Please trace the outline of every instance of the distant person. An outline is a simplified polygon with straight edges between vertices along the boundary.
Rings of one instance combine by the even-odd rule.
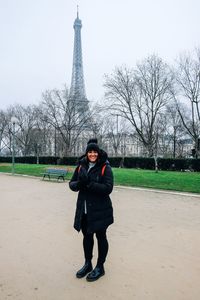
[[[75,217],[74,222],[74,227],[78,232],[82,229],[83,237],[83,247],[85,259],[85,262],[83,266],[76,274],[77,279],[86,276],[87,281],[95,281],[105,274],[104,265],[108,251],[108,243],[106,233],[107,227],[113,223],[113,210],[111,200],[109,196],[113,188],[113,175],[111,167],[107,159],[107,153],[98,147],[97,139],[90,139],[88,142],[85,154],[81,157],[72,177],[70,181],[69,186],[72,191],[79,191],[77,200]],[[98,259],[95,268],[93,269],[92,264],[94,237],[94,233],[96,234],[98,249]]]

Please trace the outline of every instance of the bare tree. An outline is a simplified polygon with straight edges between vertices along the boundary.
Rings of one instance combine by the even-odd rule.
[[[35,125],[35,121],[36,117],[35,108],[33,105],[29,105],[25,107],[17,104],[18,105],[12,106],[8,109],[10,117],[15,116],[17,120],[15,133],[11,134],[15,134],[16,150],[24,156],[30,155],[31,154],[33,139],[33,133],[32,135]]]
[[[162,154],[162,155],[175,158],[176,156],[180,154],[179,147],[180,143],[182,143],[186,135],[185,128],[184,128],[179,114],[176,106],[174,102],[171,101],[166,107],[165,111],[159,116],[159,135],[158,146],[159,150]]]
[[[46,91],[43,95],[42,109],[43,113],[43,118],[46,122],[52,126],[60,139],[61,155],[66,156],[73,154],[73,149],[75,149],[76,143],[78,138],[83,131],[87,131],[87,127],[91,119],[91,112],[89,111],[86,113],[81,114],[79,110],[77,109],[77,105],[75,101],[70,100],[67,88],[61,91],[59,90],[54,90]]]
[[[200,49],[196,49],[195,55],[190,54],[185,54],[180,56],[177,62],[176,74],[176,78],[177,86],[176,92],[173,91],[173,94],[181,120],[188,134],[193,140],[195,145],[196,157],[198,156],[199,146],[198,147],[199,142],[200,132]]]
[[[36,114],[34,129],[33,127],[32,134],[32,151],[37,158],[37,163],[39,163],[39,157],[42,155],[50,155],[55,154],[53,155],[57,156],[56,150],[56,146],[53,150],[53,145],[55,144],[56,145],[56,140],[55,143],[52,142],[52,134],[53,128],[44,120],[42,110],[39,106],[35,106],[35,116]]]
[[[112,151],[115,156],[118,156],[125,153],[125,146],[126,142],[125,138],[128,134],[128,128],[127,121],[123,118],[117,114],[115,115],[116,114],[112,115],[105,115],[105,134],[108,139],[109,139],[109,143],[112,147],[113,149]],[[123,148],[123,152],[122,150]]]
[[[136,70],[129,69],[125,67],[117,68],[111,76],[106,76],[104,87],[106,88],[106,97],[111,103],[109,107],[118,114],[125,118],[130,122],[147,151],[147,155],[151,158],[154,154],[157,134],[156,118],[168,102],[171,97],[170,92],[171,86],[173,82],[173,77],[168,67],[161,59],[154,55],[152,55],[137,65]]]
[[[6,113],[2,110],[0,112],[0,153],[1,155],[2,151],[5,147],[5,137],[6,133],[7,121]]]
[[[49,154],[47,150],[49,148],[50,134],[47,123],[42,123],[39,107],[33,105],[23,106],[19,105],[15,105],[9,107],[4,113],[4,125],[5,123],[1,147],[6,155],[12,155],[12,142],[13,134],[15,137],[15,149],[16,155],[23,155],[25,156],[30,155]],[[16,117],[15,132],[13,130],[12,117]],[[3,122],[1,120],[1,126],[3,126]]]
[[[158,120],[158,131],[159,131],[158,135],[159,137],[157,147],[159,154],[161,154],[161,156],[171,156],[171,145],[172,141],[171,132],[171,128],[169,125],[169,115],[165,112],[161,113]]]

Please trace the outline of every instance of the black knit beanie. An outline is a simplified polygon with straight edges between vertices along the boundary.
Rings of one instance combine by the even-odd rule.
[[[90,139],[87,144],[86,151],[87,154],[89,151],[93,151],[92,150],[97,152],[100,153],[100,148],[99,148],[97,139]]]

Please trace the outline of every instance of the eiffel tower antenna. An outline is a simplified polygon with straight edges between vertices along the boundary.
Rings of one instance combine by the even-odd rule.
[[[77,5],[77,18],[79,18],[79,5]]]

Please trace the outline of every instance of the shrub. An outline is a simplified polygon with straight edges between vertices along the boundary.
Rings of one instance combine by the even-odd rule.
[[[154,169],[155,167],[155,163],[154,158],[135,157],[125,157],[124,160],[124,167],[127,168],[132,168],[149,169]]]
[[[192,171],[200,172],[200,159],[188,159],[188,169]]]
[[[183,171],[187,169],[188,169],[188,160],[186,159],[180,159],[164,158],[159,158],[158,161],[158,165],[159,169],[163,170],[178,171]]]
[[[120,167],[122,161],[122,157],[109,157],[109,159],[108,159],[111,166],[112,167]]]
[[[0,157],[0,163],[11,163],[12,161],[12,157],[8,157],[2,156],[4,157]]]
[[[200,159],[192,159],[194,158],[186,159],[182,159],[162,158],[158,158],[158,166],[159,170],[182,171],[188,170],[193,171],[200,172]],[[154,158],[138,157],[124,157],[126,158],[118,157],[109,157],[109,161],[112,167],[122,167],[129,168],[135,168],[155,170],[155,163]],[[77,157],[65,157],[61,158],[52,156],[44,156],[39,158],[39,164],[58,165],[77,165],[78,159]],[[15,163],[33,164],[37,164],[37,157],[33,156],[27,156],[23,157],[15,157]],[[12,163],[12,156],[6,157],[2,156],[0,159],[0,163]]]
[[[64,158],[60,158],[57,160],[57,164],[60,165],[77,165],[78,161],[78,158],[76,157],[62,157]]]

